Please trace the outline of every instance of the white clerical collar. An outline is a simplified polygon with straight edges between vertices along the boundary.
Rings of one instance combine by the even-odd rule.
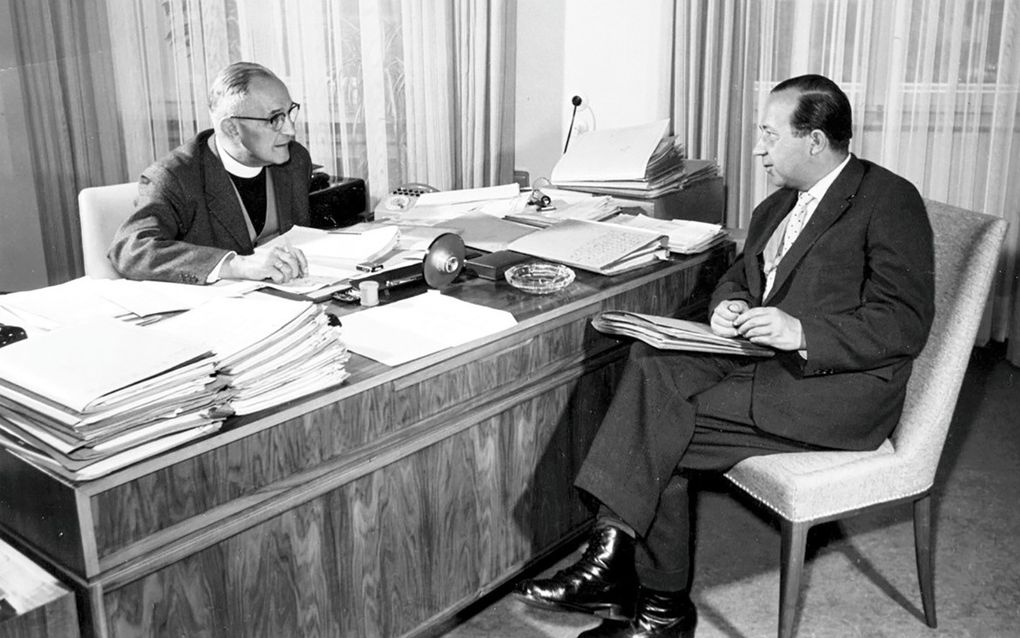
[[[849,153],[844,160],[836,167],[817,182],[810,188],[806,192],[812,196],[814,202],[819,202],[844,168],[849,162],[851,156]]]
[[[227,172],[235,176],[243,178],[251,178],[257,176],[263,169],[263,167],[252,167],[242,164],[231,156],[229,154],[220,143],[219,136],[214,134],[214,138],[218,154]]]

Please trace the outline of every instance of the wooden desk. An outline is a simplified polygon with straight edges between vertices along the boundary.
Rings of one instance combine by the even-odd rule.
[[[60,574],[78,590],[84,636],[397,636],[424,631],[517,574],[530,562],[552,550],[591,517],[570,485],[611,397],[628,343],[595,333],[588,320],[599,311],[613,308],[688,315],[702,309],[711,288],[732,256],[731,243],[702,255],[608,279],[580,272],[572,287],[549,297],[528,296],[504,284],[475,279],[456,285],[449,293],[466,300],[509,309],[520,323],[512,330],[394,368],[353,356],[350,380],[342,386],[253,416],[234,419],[217,435],[86,484],[67,483],[4,452],[0,454],[0,527],[33,559]]]

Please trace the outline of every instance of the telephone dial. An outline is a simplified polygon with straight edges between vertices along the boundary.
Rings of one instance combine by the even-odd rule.
[[[408,183],[397,187],[389,194],[382,198],[374,212],[376,216],[383,215],[404,213],[414,207],[420,195],[427,193],[438,192],[438,189],[427,184],[419,183]]]

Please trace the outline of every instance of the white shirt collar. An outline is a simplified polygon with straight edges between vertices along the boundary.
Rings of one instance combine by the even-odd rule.
[[[218,133],[213,135],[218,153],[220,159],[228,173],[243,178],[251,178],[257,176],[263,169],[263,167],[252,167],[242,164],[227,153],[221,144]]]
[[[812,203],[816,203],[820,201],[835,180],[843,169],[849,162],[851,156],[849,153],[844,160],[835,168],[819,180],[810,188],[806,192],[812,196]]]

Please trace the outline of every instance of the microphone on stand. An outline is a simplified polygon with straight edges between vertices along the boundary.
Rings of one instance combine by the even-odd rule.
[[[573,130],[577,109],[582,103],[582,98],[578,95],[573,96],[571,101],[573,108],[570,125],[563,152],[565,154],[569,145],[571,135]]]

